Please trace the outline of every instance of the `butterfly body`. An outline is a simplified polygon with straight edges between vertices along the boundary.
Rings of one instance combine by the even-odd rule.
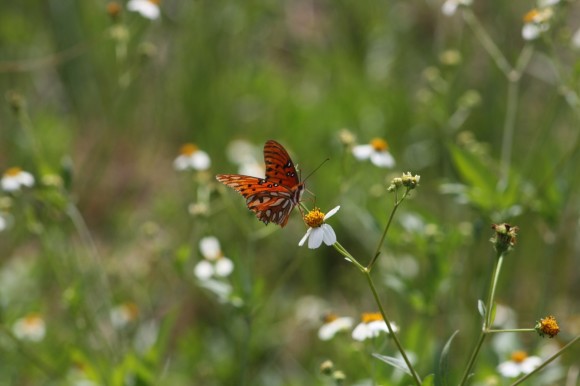
[[[275,141],[269,139],[264,146],[264,157],[266,169],[265,178],[261,178],[235,174],[221,174],[216,176],[217,180],[235,190],[245,198],[247,207],[256,214],[257,218],[266,224],[271,222],[284,227],[293,208],[298,205],[305,187],[298,177],[295,167],[289,155],[282,145]]]

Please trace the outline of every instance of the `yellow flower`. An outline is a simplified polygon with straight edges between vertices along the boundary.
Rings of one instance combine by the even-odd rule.
[[[535,328],[538,334],[543,338],[546,334],[551,338],[555,337],[559,332],[560,330],[555,317],[551,315],[539,320],[536,325]]]

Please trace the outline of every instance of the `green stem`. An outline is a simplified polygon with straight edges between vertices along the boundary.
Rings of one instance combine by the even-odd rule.
[[[511,386],[515,386],[523,382],[533,375],[541,370],[558,357],[562,354],[579,340],[580,340],[580,335],[577,336],[571,341],[557,352],[550,357],[538,367],[531,372],[527,374],[510,385]]]
[[[537,331],[533,328],[522,328],[520,329],[505,329],[495,330],[489,329],[488,328],[487,333],[498,333],[517,332],[533,332]]]
[[[484,48],[496,63],[496,64],[508,79],[512,71],[512,67],[500,50],[487,33],[474,14],[470,9],[464,8],[462,16]]]
[[[459,385],[464,386],[475,363],[485,339],[493,322],[493,307],[496,287],[498,282],[499,274],[501,270],[504,254],[499,254],[493,270],[491,283],[488,296],[488,300],[484,323],[475,347],[471,355],[460,382]]]
[[[366,270],[371,271],[380,253],[381,248],[386,237],[386,235],[389,229],[397,209],[402,202],[403,202],[407,195],[410,189],[407,189],[399,201],[395,194],[395,202],[387,223],[384,230],[379,242],[378,243],[376,250],[370,262],[366,268]]]
[[[395,343],[405,362],[417,386],[421,386],[422,384],[421,380],[407,356],[405,351],[397,336],[391,327],[391,323],[383,307],[369,270],[364,268],[364,273],[372,292],[377,305],[383,318],[385,322],[390,335]]]

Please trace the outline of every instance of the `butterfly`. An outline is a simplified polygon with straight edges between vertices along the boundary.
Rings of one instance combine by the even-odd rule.
[[[220,174],[216,176],[217,180],[241,194],[246,200],[247,208],[254,212],[259,220],[267,224],[271,222],[284,227],[288,221],[292,209],[299,204],[302,194],[305,188],[304,182],[301,182],[294,165],[288,153],[281,144],[273,140],[269,140],[264,144],[265,178],[234,174]]]

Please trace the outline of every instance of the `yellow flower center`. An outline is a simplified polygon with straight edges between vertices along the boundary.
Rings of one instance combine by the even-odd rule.
[[[192,143],[186,143],[188,144],[184,144],[180,149],[180,153],[181,155],[190,156],[199,150],[198,146]]]
[[[386,151],[388,148],[388,143],[384,140],[380,138],[373,138],[370,143],[372,147],[373,147],[375,151]]]
[[[513,362],[520,363],[524,361],[528,356],[526,352],[522,351],[516,351],[511,354],[511,359]]]
[[[326,215],[317,208],[314,208],[314,209],[304,216],[304,220],[307,225],[312,228],[316,228],[321,226],[324,222],[324,216]]]
[[[10,168],[6,171],[5,171],[4,175],[8,177],[14,177],[18,175],[22,172],[22,169],[18,167],[13,167],[11,168]]]
[[[539,13],[538,9],[535,8],[531,10],[524,15],[523,20],[526,23],[530,23],[535,21],[539,15]]]
[[[123,307],[125,311],[126,311],[128,315],[130,320],[135,320],[139,314],[139,310],[138,306],[134,303],[130,302],[131,303],[127,303],[123,304]]]
[[[323,323],[328,324],[326,323],[330,323],[338,319],[338,317],[336,314],[332,313],[328,313],[323,316]]]
[[[540,320],[540,328],[542,332],[551,337],[552,337],[556,336],[559,332],[559,327],[556,320],[553,316],[550,315],[545,318]]]
[[[25,325],[27,329],[33,329],[37,327],[41,324],[42,324],[42,318],[37,314],[30,314],[24,318],[24,325]]]
[[[152,4],[159,5],[161,1],[161,0],[149,0],[149,2],[154,3]]]
[[[381,314],[379,313],[363,313],[361,317],[362,322],[366,324],[370,323],[371,322],[384,320]]]
[[[107,4],[106,9],[107,13],[112,17],[117,17],[120,13],[122,9],[119,3],[112,1]]]

